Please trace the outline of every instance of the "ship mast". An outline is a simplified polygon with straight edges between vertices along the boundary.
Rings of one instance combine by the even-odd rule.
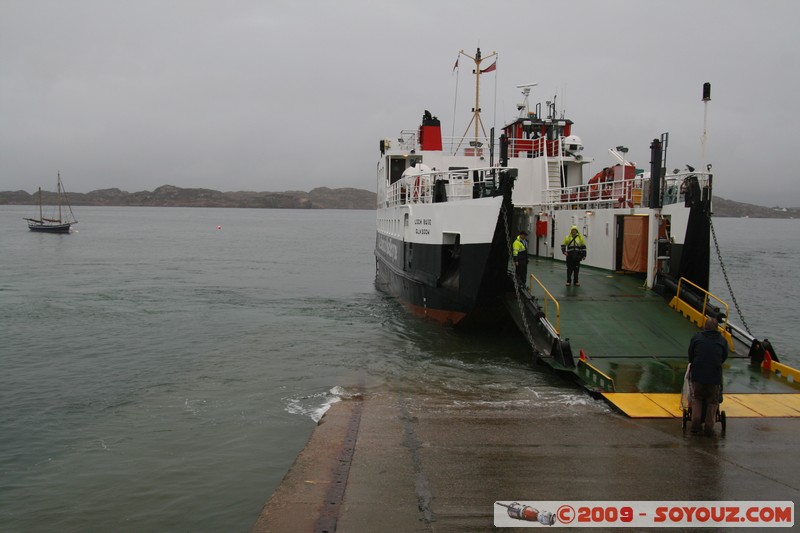
[[[462,50],[458,54],[463,55],[473,61],[475,65],[473,72],[475,75],[475,105],[473,109],[473,115],[459,143],[457,150],[458,150],[466,137],[467,133],[474,123],[474,144],[477,148],[479,140],[479,129],[484,131],[484,137],[486,136],[485,129],[480,118],[480,88],[481,62],[493,57],[497,57],[497,52],[493,52],[487,56],[482,57],[480,48],[478,48],[474,57],[467,54]]]
[[[58,223],[60,224],[62,221],[62,195],[61,191],[62,189],[60,177],[60,170],[57,174],[58,177],[57,182],[58,209],[59,216],[58,217]]]

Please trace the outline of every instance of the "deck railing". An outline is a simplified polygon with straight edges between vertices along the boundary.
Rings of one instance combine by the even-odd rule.
[[[544,204],[548,207],[555,209],[595,208],[624,207],[637,208],[650,206],[650,178],[638,176],[632,179],[615,180],[554,189],[544,189],[543,194]],[[695,175],[701,188],[705,187],[709,181],[709,175],[700,173],[678,173],[666,177],[662,183],[662,197],[663,205],[670,205],[685,201],[686,179]]]
[[[488,158],[491,152],[491,139],[484,137],[480,137],[476,139],[473,137],[448,137],[442,136],[442,152],[446,154],[482,158]],[[401,130],[400,136],[397,140],[397,149],[409,152],[413,150],[420,150],[419,139],[417,130]],[[494,148],[494,153],[499,155],[499,143],[495,139]]]
[[[705,323],[706,317],[710,311],[710,300],[716,302],[725,309],[725,320],[729,315],[729,305],[719,298],[686,278],[681,277],[678,282],[676,293],[668,305],[688,318],[699,327],[703,327]],[[702,296],[702,305],[699,310],[680,297],[686,290],[685,285],[689,285],[698,293]],[[730,351],[734,352],[734,344],[731,332],[721,324],[718,328],[723,337],[727,340]]]
[[[560,335],[560,304],[535,275],[530,274],[528,287],[529,293],[536,298],[536,294],[534,291],[534,281],[541,288],[543,296],[541,298],[543,311],[546,319],[550,324],[558,335]],[[555,310],[555,325],[553,325],[552,314],[550,311],[554,306]]]
[[[645,178],[640,175],[635,178],[584,184],[560,188],[544,189],[541,196],[544,206],[553,209],[594,209],[616,207],[641,208],[650,206],[650,178]],[[563,137],[551,140],[543,138],[533,139],[509,138],[509,157],[544,157],[557,159],[563,166],[564,150]],[[686,180],[691,176],[696,177],[701,188],[706,187],[710,181],[710,174],[705,172],[683,171],[666,175],[661,184],[662,205],[672,205],[685,201]],[[479,160],[488,160],[492,147],[490,138],[448,137],[442,136],[442,151],[449,154],[470,157],[474,157]],[[398,148],[405,151],[419,150],[418,130],[402,130],[397,142]],[[499,155],[499,141],[494,139],[494,153]],[[456,189],[455,198],[462,194]]]
[[[563,137],[550,140],[542,138],[536,139],[508,138],[508,151],[509,157],[540,157],[546,155],[551,158],[564,155]],[[483,157],[488,158],[492,150],[491,139],[485,137],[471,138],[442,137],[443,152],[452,155],[460,155],[470,157]],[[495,138],[494,147],[494,154],[499,154],[500,147],[499,140]],[[409,135],[408,130],[404,130],[402,135]],[[416,140],[416,132],[412,139]]]
[[[424,172],[411,176],[406,176],[392,184],[389,188],[385,207],[410,204],[427,204],[439,202],[451,202],[493,196],[499,186],[501,172],[508,172],[510,168],[489,167],[454,170]]]

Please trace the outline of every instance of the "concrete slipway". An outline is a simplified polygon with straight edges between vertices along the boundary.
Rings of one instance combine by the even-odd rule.
[[[585,501],[589,500],[638,501],[738,500],[747,501],[797,501],[800,496],[800,421],[796,418],[736,418],[729,420],[727,436],[710,438],[683,434],[680,419],[630,419],[608,408],[566,412],[496,404],[462,410],[446,396],[421,396],[397,390],[378,392],[337,403],[327,412],[282,482],[265,505],[252,532],[322,531],[357,532],[394,531],[421,532],[493,530],[494,501]]]

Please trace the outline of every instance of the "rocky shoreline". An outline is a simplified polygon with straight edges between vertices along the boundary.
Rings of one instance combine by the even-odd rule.
[[[316,188],[310,191],[262,192],[243,191],[227,192],[198,188],[181,188],[169,185],[164,185],[152,191],[142,191],[132,193],[115,188],[97,190],[86,193],[67,193],[68,200],[72,206],[131,206],[255,208],[318,209],[376,209],[376,193],[362,189],[348,188],[331,189],[326,187]],[[20,191],[0,192],[0,205],[38,205],[38,195]],[[53,204],[56,200],[56,193],[43,191],[43,204]]]
[[[715,217],[756,218],[770,218],[791,219],[800,218],[800,208],[796,207],[791,208],[771,207],[766,207],[728,200],[718,197],[713,197],[712,209]]]

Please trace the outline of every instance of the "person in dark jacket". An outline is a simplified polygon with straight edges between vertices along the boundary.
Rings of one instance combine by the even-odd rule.
[[[705,322],[704,330],[694,335],[689,343],[688,358],[691,365],[692,397],[691,402],[692,412],[691,433],[699,433],[701,429],[701,423],[705,423],[705,435],[713,436],[722,383],[722,365],[728,355],[728,344],[719,331],[719,325],[717,319],[708,317]],[[703,401],[706,401],[706,411],[702,412]]]

